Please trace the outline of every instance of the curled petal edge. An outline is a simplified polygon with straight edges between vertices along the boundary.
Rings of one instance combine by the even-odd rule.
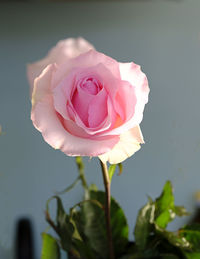
[[[130,157],[142,147],[139,145],[144,143],[142,133],[139,126],[137,126],[120,135],[120,139],[118,143],[113,147],[113,149],[102,155],[98,156],[100,160],[104,163],[108,162],[111,164],[117,164],[122,162],[128,158],[129,157]]]

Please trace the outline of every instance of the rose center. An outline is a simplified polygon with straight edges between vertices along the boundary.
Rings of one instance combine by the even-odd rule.
[[[86,78],[82,80],[79,85],[80,85],[81,89],[88,93],[92,95],[97,95],[98,93],[102,88],[102,87],[96,79],[92,78]]]

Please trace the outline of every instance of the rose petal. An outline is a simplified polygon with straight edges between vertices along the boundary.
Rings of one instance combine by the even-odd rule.
[[[132,129],[120,135],[120,141],[116,144],[112,150],[104,154],[99,156],[99,159],[104,163],[108,162],[111,164],[117,164],[122,162],[126,159],[131,156],[137,151],[140,149],[140,144],[143,143],[144,143],[143,137],[139,126],[137,126]]]
[[[74,109],[78,115],[81,119],[84,124],[88,127],[88,110],[90,103],[94,98],[94,95],[89,94],[89,93],[84,91],[79,87],[78,87],[75,92],[73,97],[72,102]]]
[[[147,79],[146,75],[142,72],[140,66],[132,62],[133,63],[119,63],[120,72],[122,80],[123,80],[127,81],[131,83],[131,85],[135,86],[136,95],[138,95],[138,99],[141,98],[141,102],[145,105],[148,101],[148,97],[150,89],[149,88]]]
[[[33,106],[31,114],[31,118],[35,127],[41,132],[46,142],[56,149],[60,149],[66,154],[72,156],[97,156],[106,152],[112,149],[115,144],[119,141],[119,136],[113,136],[102,139],[97,140],[92,140],[88,138],[81,138],[73,135],[66,131],[59,118],[57,114],[53,105],[53,99],[51,96],[51,84],[50,84],[53,72],[55,68],[53,65],[49,65],[43,72],[35,81],[34,85],[33,102]]]
[[[37,77],[34,83],[34,85],[32,97],[32,108],[34,108],[35,104],[41,101],[45,98],[53,99],[52,98],[51,93],[49,90],[51,86],[51,81],[53,72],[56,70],[56,65],[52,64],[45,68],[40,76],[41,77]],[[38,81],[42,80],[40,79],[42,78],[45,83],[43,84],[38,84]]]
[[[65,75],[61,73],[64,78],[61,82],[58,82],[56,78],[58,75],[61,68],[64,69],[63,65],[54,73],[52,79],[52,83],[54,86],[53,92],[55,108],[65,119],[71,119],[75,121],[79,127],[83,128],[87,133],[92,135],[97,134],[101,132],[107,131],[115,122],[116,114],[113,105],[114,99],[117,91],[120,86],[120,82],[114,77],[112,75],[101,63],[96,66],[91,68],[74,68],[65,78]],[[78,115],[73,107],[71,100],[75,87],[76,83],[84,77],[91,77],[97,79],[101,83],[103,88],[107,91],[109,86],[110,88],[109,97],[106,104],[101,104],[106,106],[101,109],[104,109],[104,113],[101,113],[101,117],[97,116],[98,122],[96,120],[96,126],[91,124],[90,126],[84,123],[82,123],[87,121],[84,117],[88,108],[89,103],[93,97],[88,99],[84,96],[83,101],[80,101],[83,96],[77,100],[75,106],[80,112],[78,117]],[[105,114],[105,108],[109,110],[107,118],[101,123],[100,122]],[[92,118],[92,107],[90,111],[89,117]],[[103,80],[100,75],[104,75]],[[67,104],[67,109],[65,108]]]
[[[106,118],[108,114],[107,103],[107,94],[104,88],[95,96],[94,97],[89,104],[88,111],[88,123],[90,128],[95,128],[99,126]]]
[[[69,38],[65,40],[59,41],[56,46],[51,49],[45,58],[41,60],[34,63],[30,64],[27,65],[27,74],[28,78],[31,88],[30,92],[32,93],[34,79],[39,76],[43,69],[48,65],[54,63],[61,64],[67,60],[75,57],[94,48],[89,42],[84,39],[80,37],[76,39],[70,38]]]
[[[116,112],[120,115],[121,119],[125,122],[132,118],[134,114],[136,102],[137,102],[135,92],[135,87],[130,84],[130,83],[126,81],[122,81],[121,87],[120,87],[115,99],[115,108]]]
[[[119,134],[140,124],[142,120],[143,116],[144,107],[148,100],[149,88],[147,79],[145,74],[140,70],[140,66],[137,65],[133,63],[120,63],[120,71],[122,80],[128,81],[134,88],[136,98],[136,102],[134,114],[130,119],[119,127],[112,130],[106,133],[105,135],[109,135],[110,134],[112,135]]]
[[[94,50],[91,50],[87,52],[80,55],[75,58],[71,59],[66,62],[61,64],[58,69],[54,76],[53,81],[53,85],[57,85],[65,78],[75,69],[79,69],[80,73],[80,77],[84,77],[82,76],[91,74],[93,76],[97,75],[96,76],[100,77],[99,79],[102,83],[102,79],[105,83],[105,86],[112,96],[113,95],[114,95],[117,90],[119,86],[120,75],[119,66],[118,62],[111,58],[105,55]]]

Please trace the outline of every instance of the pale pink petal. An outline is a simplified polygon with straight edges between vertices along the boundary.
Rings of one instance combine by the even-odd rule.
[[[52,75],[55,70],[56,70],[56,66],[53,64],[51,64],[44,69],[39,77],[37,77],[34,83],[34,86],[32,96],[32,106],[34,109],[35,104],[42,101],[45,97],[46,98],[52,99],[51,90],[50,92],[51,86]],[[42,82],[44,81],[45,83],[39,83],[41,80],[42,77]]]
[[[140,124],[142,120],[143,116],[144,107],[148,100],[149,90],[148,82],[145,74],[141,71],[140,66],[137,65],[133,63],[119,63],[120,65],[120,71],[122,80],[128,81],[134,88],[136,99],[136,103],[135,107],[134,114],[130,119],[119,127],[112,130],[106,133],[105,135],[112,135],[119,134]]]
[[[81,138],[73,135],[66,131],[60,120],[58,115],[54,108],[53,103],[53,99],[51,96],[51,79],[54,68],[54,66],[49,66],[43,72],[37,79],[34,86],[33,102],[33,106],[31,114],[31,118],[35,127],[41,132],[46,142],[56,149],[60,149],[66,154],[72,156],[97,156],[106,152],[112,149],[115,144],[119,141],[119,136],[111,136],[103,139],[101,138],[94,140],[87,138]]]
[[[76,112],[79,116],[84,124],[88,127],[88,109],[90,104],[94,98],[94,95],[92,95],[78,87],[74,94],[72,101],[73,106]]]
[[[104,163],[108,162],[111,164],[117,164],[122,162],[126,159],[131,156],[137,151],[140,149],[140,144],[144,143],[142,134],[139,126],[137,126],[132,129],[120,135],[120,141],[116,144],[112,150],[104,154],[99,156],[99,159]]]
[[[137,95],[138,93],[138,97],[141,98],[141,103],[142,101],[145,105],[148,101],[148,97],[150,89],[149,90],[148,82],[146,76],[141,70],[140,66],[132,62],[133,63],[119,63],[120,72],[121,76],[121,79],[126,81],[130,82],[131,85],[135,86],[135,90]]]
[[[70,118],[76,121],[77,125],[85,130],[89,134],[93,135],[102,132],[107,131],[115,122],[116,114],[114,108],[114,99],[117,91],[120,86],[121,81],[117,80],[112,75],[102,64],[98,64],[97,66],[89,68],[74,68],[67,76],[60,71],[62,67],[64,73],[64,65],[58,67],[57,71],[53,74],[52,83],[54,88],[53,90],[55,109],[61,114],[63,118],[68,119]],[[80,111],[79,117],[75,110],[71,101],[73,95],[76,88],[76,84],[84,77],[90,77],[94,78],[100,82],[102,86],[106,91],[110,90],[109,94],[109,98],[107,101],[106,108],[109,109],[108,116],[102,123],[95,127],[90,126],[83,122],[86,122],[86,118],[83,118],[83,114],[85,114],[88,109],[88,103],[91,102],[92,97],[87,100],[87,96],[83,96],[79,99],[77,93],[75,103],[76,109]],[[61,76],[60,83],[56,78],[58,75]],[[93,116],[90,109],[89,116]],[[67,104],[67,110],[65,109]],[[102,115],[99,120],[101,120]],[[81,118],[84,120],[82,122]],[[105,107],[102,108],[105,110]],[[83,99],[83,101],[80,100]]]
[[[95,96],[94,97],[89,104],[88,109],[88,123],[90,128],[95,128],[99,126],[106,118],[108,114],[107,101],[107,94],[105,90],[106,89],[103,89]]]
[[[94,48],[89,42],[84,39],[80,37],[76,39],[70,38],[69,38],[65,40],[59,41],[56,46],[51,49],[45,58],[41,60],[34,63],[30,64],[27,65],[27,74],[28,78],[31,88],[31,92],[32,94],[33,83],[36,77],[38,77],[44,68],[48,65],[54,63],[61,64],[69,59],[73,58],[77,56]]]
[[[68,101],[67,95],[63,88],[58,86],[58,87],[53,89],[52,92],[54,103],[55,110],[65,119],[69,119],[71,116],[69,114],[69,110],[67,109]]]
[[[108,116],[106,116],[105,120],[100,123],[97,127],[92,128],[85,126],[85,124],[80,120],[79,116],[76,116],[75,118],[76,124],[80,126],[83,130],[84,129],[87,134],[93,136],[91,135],[96,135],[105,137],[107,136],[101,133],[104,132],[105,132],[110,129],[115,121],[116,115],[114,110],[113,109],[112,103],[109,97],[107,99],[107,104]]]
[[[120,75],[119,66],[118,62],[110,57],[109,57],[102,53],[98,52],[95,50],[89,50],[89,51],[82,54],[73,59],[74,63],[79,65],[79,67],[87,67],[85,68],[97,66],[99,64],[103,64],[104,67],[108,69],[109,72],[113,74],[114,77],[120,78]]]
[[[84,129],[77,125],[77,123],[71,120],[63,120],[63,123],[62,123],[67,131],[71,134],[75,136],[84,138],[88,138],[92,139],[92,136],[90,135],[87,134],[89,133],[86,133]]]
[[[61,114],[63,118],[68,119],[74,117],[72,108],[73,106],[71,103],[71,99],[76,88],[76,74],[77,74],[79,70],[75,69],[66,77],[64,78],[62,78],[61,82],[57,85],[54,84],[55,74],[58,72],[55,72],[52,76],[52,90],[54,101],[55,110]],[[58,67],[57,71],[59,69]]]
[[[101,140],[92,140],[87,138],[83,138],[75,136],[66,131],[57,116],[54,109],[52,109],[51,104],[43,102],[45,103],[38,103],[32,112],[32,116],[31,116],[34,126],[42,133],[43,137],[47,143],[56,149],[60,149],[62,151],[67,155],[74,156],[97,156],[106,152],[112,149],[115,144],[119,141],[119,136],[113,136],[104,140],[100,139]]]
[[[58,85],[61,81],[62,80],[68,76],[70,72],[75,71],[78,76],[78,70],[81,78],[85,75],[90,75],[98,78],[100,82],[104,83],[106,88],[110,93],[110,94],[114,95],[117,90],[119,86],[120,74],[118,62],[111,58],[106,56],[105,55],[94,50],[91,50],[87,52],[82,54],[75,58],[68,60],[60,65],[58,70],[57,71],[54,76],[53,83],[54,86]]]
[[[122,81],[121,86],[118,91],[116,95],[115,102],[115,108],[116,112],[120,115],[121,119],[125,122],[132,118],[134,114],[136,102],[137,102],[135,92],[135,87],[130,84],[130,83],[126,81]]]

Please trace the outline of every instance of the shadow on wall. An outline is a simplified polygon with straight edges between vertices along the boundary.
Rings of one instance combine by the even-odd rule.
[[[3,259],[33,259],[35,258],[34,254],[34,242],[32,224],[31,220],[28,218],[21,218],[17,220],[15,229],[13,230],[15,231],[14,236],[14,251],[11,249],[6,248],[6,244],[0,244],[0,258]]]

